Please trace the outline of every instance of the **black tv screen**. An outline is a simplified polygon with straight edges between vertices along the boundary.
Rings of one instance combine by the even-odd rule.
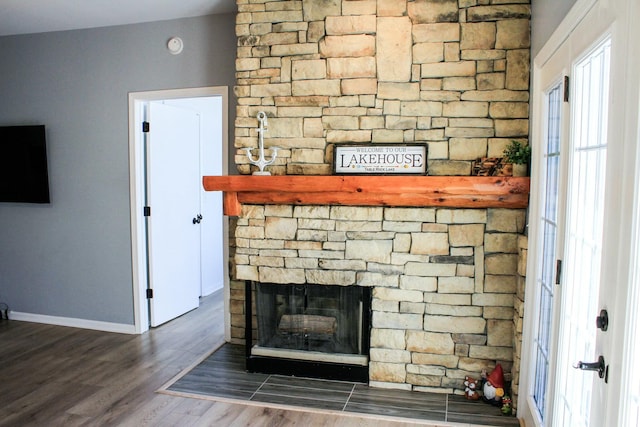
[[[46,203],[50,203],[45,130],[45,125],[36,125],[34,126],[8,126],[0,127],[0,202]]]

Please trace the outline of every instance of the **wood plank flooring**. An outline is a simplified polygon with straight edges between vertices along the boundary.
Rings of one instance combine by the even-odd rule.
[[[141,335],[128,335],[8,320],[0,321],[0,426],[231,426],[235,427],[248,426],[345,426],[398,427],[415,425],[415,422],[394,422],[387,419],[373,419],[365,417],[278,409],[211,401],[160,394],[155,391],[180,372],[193,364],[223,341],[223,310],[221,294],[215,294],[202,300],[201,307],[175,320]]]

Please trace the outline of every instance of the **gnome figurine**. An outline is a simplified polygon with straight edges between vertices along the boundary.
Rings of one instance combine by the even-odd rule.
[[[504,395],[504,377],[502,367],[499,363],[487,377],[485,373],[485,381],[483,387],[483,400],[488,403],[498,406],[502,406],[502,398]]]

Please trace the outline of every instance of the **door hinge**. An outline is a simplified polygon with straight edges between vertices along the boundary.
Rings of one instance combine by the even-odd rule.
[[[153,297],[153,289],[147,289],[146,292],[146,298],[148,299],[152,299]]]
[[[145,206],[144,208],[143,215],[146,217],[150,217],[151,213],[150,207],[149,206]]]
[[[148,133],[150,129],[150,123],[147,121],[143,121],[142,124],[142,132],[144,133]]]
[[[564,94],[563,96],[564,102],[569,102],[569,76],[564,76],[564,83],[563,88]]]
[[[556,278],[555,283],[556,285],[560,285],[561,281],[562,267],[562,260],[558,259],[556,262]]]

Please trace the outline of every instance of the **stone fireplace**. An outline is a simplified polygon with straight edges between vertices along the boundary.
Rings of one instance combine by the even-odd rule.
[[[330,176],[335,144],[427,143],[429,176],[470,176],[477,157],[499,157],[510,140],[528,141],[530,0],[310,0],[294,1],[238,0],[236,80],[235,164],[242,175],[253,171],[243,148],[257,146],[257,113],[264,110],[270,121],[264,137],[265,147],[280,146],[277,162],[268,168],[275,175]],[[303,205],[266,198],[261,203],[235,199],[230,310],[232,339],[242,344],[249,330],[255,339],[258,320],[245,311],[245,281],[288,285],[357,286],[372,290],[368,377],[371,386],[423,391],[460,392],[464,375],[478,376],[481,371],[501,362],[505,372],[511,372],[513,398],[516,403],[522,308],[522,261],[518,270],[519,254],[526,253],[524,242],[525,210],[486,206],[477,208],[441,206],[437,194],[422,206],[382,203],[376,206],[327,202]],[[411,201],[411,191],[399,198]]]
[[[427,391],[460,389],[463,377],[501,363],[507,373],[513,364],[514,316],[514,296],[516,292],[518,260],[518,238],[525,225],[525,211],[521,209],[472,209],[324,206],[243,205],[235,230],[235,268],[237,279],[262,283],[299,284],[315,284],[330,287],[360,286],[372,289],[369,366],[369,385]],[[240,337],[244,338],[245,313],[241,310],[231,319]],[[244,302],[244,289],[238,285],[231,297]],[[259,319],[251,316],[252,336],[256,337]]]

